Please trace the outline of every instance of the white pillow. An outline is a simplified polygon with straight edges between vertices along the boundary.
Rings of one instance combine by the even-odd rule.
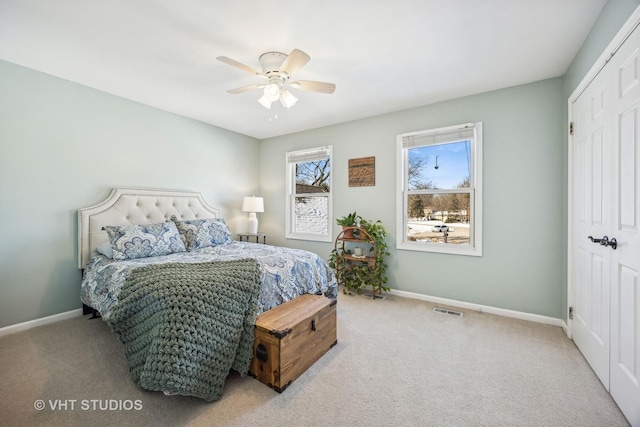
[[[97,252],[107,257],[108,258],[113,259],[113,249],[111,243],[109,241],[99,244],[96,248]]]

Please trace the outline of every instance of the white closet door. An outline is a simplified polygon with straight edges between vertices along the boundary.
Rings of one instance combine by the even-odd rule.
[[[574,135],[572,139],[571,171],[571,277],[573,288],[573,309],[572,338],[629,421],[634,426],[640,426],[640,155],[639,151],[640,127],[640,30],[636,29],[573,104]]]
[[[615,95],[614,112],[614,141],[612,155],[612,173],[615,179],[613,184],[612,217],[611,232],[618,245],[617,249],[611,252],[611,316],[610,393],[632,425],[640,427],[640,158],[639,149],[640,115],[640,30],[636,29],[610,62],[609,66],[613,75]]]
[[[603,70],[583,93],[574,104],[573,173],[572,210],[573,214],[572,227],[572,255],[574,293],[572,333],[573,339],[605,387],[609,389],[610,301],[610,249],[590,240],[589,236],[599,240],[609,232],[611,196],[611,170],[610,163],[611,141],[611,124],[606,109],[611,110],[611,80]]]

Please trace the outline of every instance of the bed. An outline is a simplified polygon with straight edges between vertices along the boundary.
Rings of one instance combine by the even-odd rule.
[[[124,344],[131,375],[137,385],[145,389],[199,397],[209,401],[219,399],[229,368],[246,375],[253,353],[253,326],[257,315],[304,294],[322,294],[334,300],[337,296],[337,282],[326,262],[316,254],[306,251],[234,240],[219,210],[208,205],[199,192],[125,188],[115,188],[102,203],[78,210],[78,267],[83,270],[81,298],[83,304],[101,315]]]

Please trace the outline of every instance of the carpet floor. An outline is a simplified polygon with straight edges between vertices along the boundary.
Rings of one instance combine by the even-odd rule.
[[[221,399],[211,403],[195,398],[172,396],[138,389],[130,379],[122,345],[103,320],[90,320],[86,317],[58,322],[0,338],[0,426],[256,426],[537,426],[625,426],[629,424],[572,341],[568,339],[561,328],[466,310],[461,318],[435,312],[431,303],[390,295],[382,300],[340,294],[338,305],[338,343],[280,395],[251,377],[244,377],[232,372],[229,376]]]

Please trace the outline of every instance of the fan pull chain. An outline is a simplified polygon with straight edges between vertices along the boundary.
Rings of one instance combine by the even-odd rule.
[[[278,120],[278,107],[279,109],[278,103],[275,103],[275,102],[271,105],[269,118],[268,120],[270,123],[276,121],[274,120]]]

